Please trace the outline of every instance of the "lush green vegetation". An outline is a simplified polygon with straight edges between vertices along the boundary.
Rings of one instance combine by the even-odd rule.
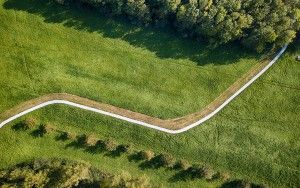
[[[118,143],[133,144],[135,148],[142,150],[152,150],[156,153],[167,152],[171,154],[177,159],[186,159],[191,164],[204,162],[220,172],[229,172],[233,178],[239,178],[255,182],[268,184],[273,187],[292,187],[299,184],[299,154],[300,148],[299,139],[299,106],[299,89],[300,65],[295,59],[296,54],[300,53],[300,46],[298,42],[298,51],[290,47],[288,52],[266,74],[215,117],[203,125],[179,135],[170,135],[134,125],[96,114],[73,108],[57,105],[45,108],[35,112],[29,115],[44,122],[50,122],[57,127],[70,132],[90,134],[94,133],[100,138],[114,138]],[[158,182],[165,185],[193,187],[198,186],[209,186],[201,180],[187,182],[181,181],[173,181],[169,179],[177,173],[163,169],[154,170],[148,169],[141,170],[136,162],[129,162],[127,158],[123,156],[113,159],[104,155],[96,155],[71,147],[66,147],[65,143],[56,141],[51,135],[40,138],[34,138],[27,132],[17,132],[12,130],[10,124],[1,129],[0,148],[6,155],[1,155],[0,169],[17,163],[39,157],[62,157],[74,160],[84,160],[111,173],[118,173],[122,169],[126,169],[133,175],[146,174],[154,182]]]
[[[257,57],[246,52],[235,45],[220,47],[213,51],[195,42],[179,38],[175,35],[158,29],[133,27],[112,19],[105,19],[93,11],[67,10],[50,2],[40,1],[21,1],[7,0],[0,8],[0,111],[6,110],[22,101],[51,92],[67,92],[141,112],[161,117],[172,117],[192,112],[206,105],[256,62]],[[296,43],[297,48],[290,47],[288,51],[274,67],[219,114],[205,124],[180,135],[170,135],[77,109],[58,105],[50,106],[29,115],[69,132],[90,134],[94,133],[97,137],[105,139],[111,137],[119,143],[132,144],[139,150],[152,150],[156,153],[168,152],[177,159],[187,159],[190,164],[201,163],[207,164],[219,171],[229,171],[232,177],[270,185],[274,187],[295,187],[299,185],[300,125],[299,113],[300,109],[299,92],[300,65],[295,59],[296,54],[300,53],[300,44]],[[54,134],[36,138],[29,134],[29,130],[15,131],[8,125],[0,130],[0,169],[39,157],[62,157],[67,159],[89,161],[92,165],[111,173],[117,174],[124,168],[135,177],[146,174],[153,182],[171,187],[201,187],[218,186],[219,182],[209,183],[205,180],[179,181],[175,178],[177,173],[164,168],[154,169],[141,169],[138,163],[129,161],[126,155],[114,158],[101,154],[90,153],[81,148],[66,147],[66,142],[56,141]],[[43,131],[51,130],[51,126],[42,126]]]
[[[103,155],[107,157],[117,158],[125,155],[130,162],[138,163],[139,170],[151,169],[156,170],[164,168],[173,174],[169,179],[168,187],[177,182],[183,181],[186,187],[187,182],[192,182],[192,186],[208,186],[213,187],[217,186],[234,188],[249,187],[265,187],[265,185],[252,183],[244,180],[239,180],[231,179],[229,174],[216,171],[210,167],[204,164],[191,164],[185,159],[178,160],[168,153],[155,153],[150,150],[137,150],[130,144],[118,144],[115,140],[111,138],[103,140],[98,137],[94,134],[77,134],[73,132],[63,130],[49,123],[38,122],[33,118],[27,118],[12,125],[12,130],[30,134],[33,138],[41,138],[45,137],[52,138],[59,142],[63,142],[66,148],[72,148],[98,156]],[[120,176],[111,175],[100,171],[92,167],[88,164],[72,162],[55,159],[53,160],[36,160],[29,163],[22,163],[8,169],[0,170],[0,185],[3,187],[92,187],[101,187],[105,186],[112,187],[138,187],[143,188],[150,187],[149,179],[144,176],[140,178],[132,178],[126,171]],[[164,185],[167,181],[162,179],[160,186]],[[158,186],[159,182],[153,182],[154,185]],[[105,164],[102,166],[112,166],[112,164]],[[203,180],[196,183],[195,180]]]
[[[101,17],[95,12],[72,9],[68,10],[54,3],[34,0],[9,0],[5,2],[1,0],[3,6],[0,7],[0,76],[0,112],[4,111],[24,101],[44,94],[56,92],[65,92],[107,103],[128,109],[164,118],[176,117],[198,111],[208,104],[258,61],[258,57],[240,49],[237,45],[226,46],[213,50],[208,50],[206,44],[199,44],[190,40],[182,40],[170,31],[165,32],[157,29],[134,27],[123,22]]]
[[[65,158],[70,160],[83,161],[87,161],[96,167],[106,172],[117,174],[131,174],[135,177],[151,177],[146,179],[155,186],[178,187],[186,186],[191,187],[215,187],[227,182],[229,175],[224,180],[221,173],[214,171],[210,171],[214,177],[206,177],[202,170],[203,166],[194,166],[187,169],[179,168],[172,168],[175,164],[175,159],[169,154],[156,154],[152,152],[153,156],[149,158],[140,157],[143,150],[140,151],[132,145],[124,143],[118,143],[112,138],[102,137],[92,134],[85,134],[81,131],[77,133],[75,128],[71,130],[66,126],[55,126],[49,123],[45,124],[36,120],[34,126],[28,126],[33,118],[28,118],[23,121],[19,121],[9,128],[10,135],[19,139],[26,140],[27,144],[39,146],[35,149],[31,148],[26,152],[22,151],[21,153],[35,153],[37,157],[28,157],[20,156],[13,159],[11,164],[18,164],[24,161],[30,161],[36,158]],[[42,180],[48,180],[53,183],[53,180],[44,173],[36,169],[35,173],[30,172],[26,174],[20,173],[25,180],[34,180],[38,183],[38,178],[30,178],[29,175],[44,175]],[[5,169],[10,167],[10,162],[6,161],[0,167]],[[6,172],[5,180],[10,178],[10,173]],[[57,182],[64,183],[68,183],[64,181],[61,182],[59,176]],[[20,182],[23,184],[33,183],[32,181],[26,182]],[[9,183],[19,183],[14,180]],[[95,179],[91,182],[98,181],[100,179]],[[78,184],[81,180],[74,182]],[[67,169],[62,166],[62,170]],[[75,177],[80,176],[75,173]],[[54,170],[60,170],[58,167]],[[16,176],[12,180],[17,179]],[[18,179],[23,179],[22,176]],[[71,179],[76,181],[76,178]],[[140,179],[145,180],[145,178]]]
[[[129,174],[113,175],[102,171],[93,167],[87,163],[70,161],[59,159],[38,159],[33,161],[22,163],[8,169],[0,170],[0,186],[4,188],[7,187],[40,187],[38,188],[47,187],[67,187],[65,188],[74,187],[108,187],[115,188],[119,187],[130,188],[148,188],[152,187],[146,177],[132,178]]]
[[[80,4],[78,6],[93,8],[107,15],[122,15],[133,21],[139,21],[145,23],[154,23],[158,25],[170,25],[181,32],[185,35],[189,35],[195,38],[208,38],[213,46],[215,46],[237,40],[241,41],[244,45],[260,52],[264,50],[272,44],[276,47],[281,47],[291,42],[296,37],[296,33],[300,30],[300,2],[297,0],[291,0],[287,1],[281,0],[272,0],[268,1],[258,0],[220,0],[216,1],[210,0],[54,0],[61,4],[68,5]]]

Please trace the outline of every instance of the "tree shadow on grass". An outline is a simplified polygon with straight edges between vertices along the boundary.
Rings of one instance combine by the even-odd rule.
[[[158,169],[162,167],[162,166],[157,164],[150,160],[151,161],[143,161],[143,162],[139,164],[139,168],[142,170],[149,169]]]
[[[136,152],[134,153],[133,153],[129,155],[128,155],[127,159],[128,157],[129,162],[139,162],[143,160],[144,159],[141,159],[140,155]]]
[[[123,153],[117,150],[112,151],[108,152],[104,155],[106,156],[114,158],[120,157]]]
[[[32,131],[31,131],[30,135],[36,138],[45,136],[47,133],[46,131],[45,133],[44,125],[42,124],[38,126],[38,128]]]
[[[25,11],[29,13],[39,15],[43,17],[45,23],[63,23],[64,26],[73,28],[78,30],[82,30],[90,32],[96,32],[103,35],[105,37],[125,40],[133,46],[144,48],[156,54],[160,58],[189,59],[201,66],[208,64],[213,64],[218,65],[234,63],[241,58],[250,57],[258,57],[245,49],[241,49],[241,46],[236,44],[229,44],[213,49],[209,49],[207,43],[188,39],[184,39],[182,38],[172,30],[167,28],[161,29],[150,27],[141,27],[127,23],[126,20],[119,18],[109,18],[100,14],[99,11],[85,8],[79,8],[75,6],[69,7],[65,7],[49,0],[42,1],[34,0],[7,0],[3,6],[5,9],[9,9]]]
[[[58,132],[59,133],[55,136],[55,140],[58,141],[67,141],[69,139],[67,133],[63,131],[62,131]]]
[[[21,121],[16,123],[11,127],[14,131],[24,131],[28,129],[23,121]]]
[[[234,180],[228,181],[224,183],[219,187],[222,188],[239,188],[243,187],[260,188],[264,188],[269,187],[263,184],[259,184],[253,183],[246,181],[238,179],[236,179]]]
[[[119,157],[126,154],[126,153],[130,155],[129,153],[132,151],[132,147],[131,145],[121,144],[122,145],[118,145],[114,150],[110,151],[105,155],[110,157],[114,157],[113,158]]]
[[[164,166],[159,158],[159,156],[156,156],[154,157],[150,160],[143,161],[140,165],[139,164],[140,169],[144,170],[145,169],[158,169],[163,167],[167,169],[173,169],[170,167],[166,167]]]
[[[72,147],[73,148],[79,149],[86,148],[85,139],[86,141],[86,135],[84,134],[82,135],[78,135],[75,140],[72,141],[66,145],[66,148]]]
[[[92,146],[86,146],[84,151],[89,153],[92,154],[100,154],[105,152],[106,151],[102,148],[96,145]]]
[[[185,170],[180,170],[171,177],[170,177],[168,181],[170,182],[177,183],[175,182],[186,181],[193,181],[199,179],[205,180],[205,177],[200,177],[197,175],[192,173],[190,168]],[[211,182],[216,180],[216,178],[212,178],[214,179],[206,180],[207,181],[211,181]]]
[[[186,181],[193,179],[191,178],[190,177],[187,171],[185,170],[181,170],[178,172],[169,179],[169,182],[173,182]]]

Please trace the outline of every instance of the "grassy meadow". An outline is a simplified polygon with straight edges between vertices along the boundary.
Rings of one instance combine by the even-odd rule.
[[[6,110],[22,101],[52,92],[66,92],[163,118],[175,117],[199,110],[212,100],[235,80],[257,62],[258,57],[234,45],[221,47],[215,50],[209,50],[205,45],[201,46],[186,39],[180,39],[174,34],[151,28],[142,28],[126,24],[121,20],[106,18],[83,11],[68,10],[44,1],[1,1],[0,19],[0,111]],[[275,187],[298,187],[300,183],[300,127],[300,65],[295,59],[296,54],[300,54],[300,44],[296,42],[269,71],[216,116],[204,124],[182,134],[170,135],[89,112],[60,105],[53,105],[29,114],[42,122],[50,122],[61,129],[88,134],[93,133],[102,138],[112,137],[120,143],[132,143],[136,149],[151,149],[156,152],[168,152],[178,159],[184,158],[193,163],[205,163],[217,170],[229,172],[233,178],[241,178]],[[134,177],[145,173],[154,183],[168,187],[217,187],[219,182],[209,183],[203,180],[187,181],[175,181],[172,178],[177,172],[164,169],[141,169],[137,163],[131,162],[124,156],[113,158],[104,154],[95,154],[71,147],[66,147],[66,142],[56,141],[53,135],[36,138],[32,137],[28,131],[15,131],[11,129],[12,123],[0,129],[0,168],[38,157],[61,157],[76,160],[84,160],[111,172],[129,171]]]
[[[266,74],[215,117],[206,123],[182,134],[176,135],[171,135],[160,132],[81,110],[59,105],[50,106],[29,115],[38,119],[42,122],[49,122],[61,129],[81,133],[96,134],[101,138],[112,138],[121,143],[132,143],[136,149],[151,149],[157,152],[168,152],[178,159],[184,158],[193,163],[205,163],[219,171],[229,172],[233,178],[241,178],[270,185],[272,187],[297,187],[300,181],[299,157],[300,153],[299,130],[299,110],[300,105],[299,94],[300,84],[296,81],[300,78],[299,65],[295,60],[295,56],[300,50],[296,51],[290,47],[288,52]],[[133,175],[147,174],[153,182],[166,186],[205,187],[209,186],[216,187],[219,183],[208,184],[204,181],[177,181],[173,182],[172,178],[177,172],[162,169],[156,170],[140,169],[137,163],[128,162],[126,157],[113,158],[100,154],[92,154],[75,148],[66,148],[66,143],[55,141],[54,135],[41,138],[30,137],[30,132],[17,132],[10,129],[13,123],[2,128],[0,134],[0,138],[1,159],[0,168],[4,168],[17,163],[39,157],[60,157],[88,161],[95,165],[112,172],[119,172],[125,169]]]
[[[49,1],[27,0],[23,1],[11,0],[5,2],[1,0],[0,15],[0,76],[0,111],[4,111],[21,102],[45,94],[59,92],[66,92],[128,109],[162,118],[173,118],[200,110],[214,99],[244,73],[258,62],[259,56],[243,50],[238,46],[225,46],[211,51],[204,42],[201,46],[198,42],[185,39],[181,39],[170,31],[163,31],[153,28],[143,28],[127,24],[121,20],[102,17],[95,12],[76,9],[67,9]]]

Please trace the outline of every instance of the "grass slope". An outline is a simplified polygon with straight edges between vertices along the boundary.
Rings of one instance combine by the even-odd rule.
[[[300,134],[299,126],[300,120],[299,116],[300,106],[299,94],[300,86],[298,81],[300,77],[300,65],[295,59],[295,55],[300,53],[300,46],[298,42],[298,50],[291,49],[266,74],[215,117],[203,125],[179,135],[170,135],[109,118],[81,110],[57,105],[45,108],[31,114],[45,122],[51,122],[64,129],[85,133],[94,133],[103,138],[112,137],[120,143],[133,143],[137,149],[152,149],[157,152],[168,151],[178,159],[183,158],[187,159],[191,162],[203,162],[212,166],[216,169],[223,171],[229,171],[233,176],[268,184],[274,187],[297,187],[300,182],[300,165],[299,161],[300,149],[300,144],[299,140]],[[103,165],[112,171],[119,171],[126,168],[133,173],[146,173],[156,182],[167,185],[171,174],[162,175],[160,171],[140,172],[134,164],[128,164],[121,158],[110,162],[117,163],[113,168],[108,159],[77,151],[67,150],[61,145],[46,138],[40,139],[34,139],[26,133],[14,133],[8,124],[0,131],[0,148],[2,152],[0,167],[6,167],[24,160],[47,155],[90,161],[96,165]],[[179,186],[194,187],[198,182],[174,182]]]
[[[66,92],[88,98],[162,118],[173,118],[200,110],[215,98],[258,61],[258,57],[245,51],[234,45],[221,47],[215,50],[209,50],[206,44],[200,44],[194,41],[181,39],[170,31],[166,32],[157,29],[149,28],[145,29],[127,24],[120,20],[104,18],[92,11],[82,11],[75,8],[67,10],[65,8],[47,1],[29,0],[20,1],[16,0],[1,1],[0,13],[0,76],[0,111],[4,111],[21,102],[47,93],[60,92]]]
[[[0,11],[1,60],[0,67],[0,97],[1,111],[19,102],[43,93],[58,91],[65,91],[157,116],[170,117],[195,111],[213,98],[242,72],[239,71],[249,68],[254,59],[247,55],[241,55],[238,48],[234,47],[228,51],[221,49],[211,52],[202,47],[190,46],[190,41],[180,40],[158,30],[135,28],[110,19],[98,19],[94,30],[86,25],[87,21],[93,22],[96,18],[92,15],[85,20],[81,16],[84,12],[65,11],[53,5],[34,1],[8,1]],[[85,111],[57,105],[45,108],[30,114],[44,121],[51,122],[62,128],[78,132],[89,133],[93,132],[103,138],[113,137],[120,143],[133,143],[137,149],[147,148],[159,152],[166,151],[178,158],[185,158],[193,162],[204,162],[219,170],[230,171],[234,176],[268,184],[274,187],[298,187],[300,183],[300,144],[299,140],[300,134],[299,125],[300,99],[300,65],[295,59],[295,55],[300,53],[300,44],[296,43],[297,49],[291,49],[267,73],[216,116],[205,124],[180,135],[170,135],[140,127]],[[122,157],[114,159],[100,155],[95,155],[70,148],[66,149],[64,144],[49,137],[34,139],[27,132],[21,133],[13,132],[9,125],[0,130],[0,168],[9,166],[23,160],[48,155],[88,161],[95,165],[103,166],[113,172],[126,169],[133,174],[145,173],[155,182],[169,186],[188,187],[207,186],[205,182],[170,182],[169,179],[174,172],[159,170],[142,170]],[[157,36],[161,37],[162,42],[150,44],[152,40],[157,42]]]

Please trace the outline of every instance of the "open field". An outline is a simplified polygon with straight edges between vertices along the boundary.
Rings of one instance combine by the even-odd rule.
[[[1,62],[1,71],[0,110],[4,111],[19,103],[44,94],[59,92],[65,92],[139,112],[162,118],[172,118],[198,111],[207,105],[243,74],[249,70],[258,61],[258,57],[243,50],[238,46],[232,45],[229,49],[226,45],[215,50],[208,50],[206,44],[201,45],[190,40],[179,39],[176,35],[156,29],[135,27],[116,20],[99,17],[94,13],[71,9],[66,11],[63,7],[40,1],[22,1],[9,0],[0,8],[1,21],[0,30],[1,50],[0,54]]]
[[[55,92],[66,92],[162,118],[171,118],[197,111],[206,105],[257,62],[258,57],[247,53],[243,54],[238,46],[224,47],[211,51],[188,40],[179,40],[174,36],[156,29],[134,27],[112,19],[96,19],[95,15],[87,15],[83,12],[67,11],[54,5],[40,1],[16,1],[8,0],[0,10],[0,112],[4,111],[21,102],[45,94]],[[93,132],[101,138],[112,137],[120,143],[132,143],[138,149],[151,149],[157,152],[169,152],[178,159],[184,158],[193,163],[202,162],[210,165],[215,169],[229,172],[235,177],[268,184],[274,187],[297,187],[300,183],[300,127],[300,93],[300,65],[295,59],[295,55],[300,53],[300,43],[289,48],[288,52],[266,74],[215,117],[201,126],[179,135],[170,135],[77,109],[58,105],[46,107],[29,115],[46,122],[50,122],[62,129],[89,134]],[[126,157],[111,158],[101,154],[93,154],[74,148],[65,148],[66,143],[57,141],[51,135],[40,138],[34,138],[27,132],[14,132],[9,124],[0,130],[0,168],[38,157],[61,157],[77,160],[84,160],[111,172],[119,172],[124,168],[133,175],[146,174],[156,183],[174,187],[217,186],[218,183],[209,184],[202,180],[183,182],[169,180],[176,173],[165,169],[153,170],[149,169],[141,170],[136,163],[128,161]]]
[[[150,180],[153,185],[163,185],[166,187],[180,187],[184,186],[193,187],[215,187],[221,184],[218,182],[209,183],[204,180],[187,181],[187,182],[174,179],[179,170],[174,170],[162,168],[158,169],[146,168],[145,169],[141,167],[142,161],[138,162],[128,160],[131,155],[125,154],[117,157],[108,155],[108,152],[102,152],[96,153],[87,151],[83,148],[71,147],[71,141],[58,141],[56,139],[59,134],[53,134],[37,138],[31,135],[31,131],[15,131],[10,128],[1,133],[1,138],[9,136],[12,142],[17,142],[10,146],[15,153],[22,153],[21,156],[16,156],[12,158],[12,160],[7,161],[7,158],[10,154],[6,147],[9,145],[1,144],[0,148],[8,152],[2,157],[1,155],[1,163],[0,168],[7,167],[11,164],[14,164],[18,161],[26,161],[32,157],[45,158],[57,157],[62,158],[81,161],[86,161],[94,166],[109,172],[119,174],[123,172],[127,172],[136,177],[146,175]],[[26,145],[21,146],[16,143],[20,141]],[[65,128],[70,131],[70,127],[60,126],[60,128]],[[76,129],[71,129],[75,132]]]
[[[120,143],[133,143],[137,149],[152,149],[157,152],[166,151],[173,154],[177,158],[185,158],[193,162],[204,162],[221,171],[230,171],[232,176],[244,178],[254,181],[264,182],[275,187],[291,187],[299,185],[299,154],[300,149],[299,136],[299,85],[298,80],[300,76],[299,65],[295,60],[295,56],[300,50],[293,50],[291,46],[289,50],[282,58],[270,71],[213,119],[201,126],[179,135],[170,135],[129,124],[106,117],[84,111],[63,106],[51,106],[36,112],[30,115],[44,121],[51,122],[64,129],[85,133],[95,133],[102,138],[112,137]],[[27,133],[14,133],[9,125],[1,129],[1,151],[5,151],[5,155],[1,156],[1,167],[5,167],[18,162],[40,156],[57,156],[85,160],[97,165],[108,165],[106,168],[115,171],[122,169],[123,158],[114,159],[114,163],[120,163],[120,169],[116,168],[112,169],[105,159],[98,160],[103,157],[75,151],[63,149],[65,145],[58,142],[49,141],[49,138],[34,139]],[[165,184],[171,174],[155,176],[142,171],[153,179]],[[132,173],[140,173],[137,167],[128,167]],[[189,182],[191,187],[196,184]]]

